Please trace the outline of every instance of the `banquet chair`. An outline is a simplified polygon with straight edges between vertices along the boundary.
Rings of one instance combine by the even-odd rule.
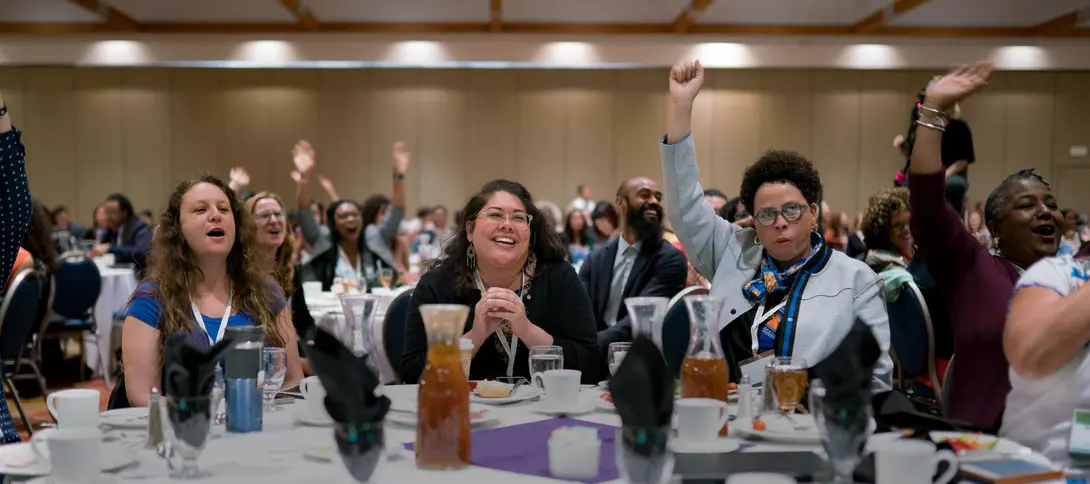
[[[47,278],[43,277],[39,279],[46,284],[42,289],[43,294],[39,298],[39,304],[36,312],[34,324],[28,334],[27,345],[24,351],[24,357],[12,363],[5,361],[6,365],[13,368],[13,380],[35,379],[43,398],[48,397],[47,385],[40,368],[45,365],[42,356],[42,342],[52,314],[51,309],[55,294],[55,277],[51,276]],[[25,366],[30,369],[30,373],[23,372]]]
[[[942,416],[944,417],[948,416],[950,394],[952,393],[953,380],[952,376],[954,364],[954,355],[952,355],[947,366],[945,371],[941,388],[941,393],[942,397],[941,404]]]
[[[85,258],[80,259],[71,258],[62,260],[55,277],[55,296],[52,308],[53,317],[45,333],[46,338],[76,337],[81,341],[81,355],[86,355],[86,346],[83,336],[84,331],[94,331],[97,326],[93,309],[98,299],[102,286],[101,277],[97,266],[93,260]],[[105,354],[99,354],[101,368],[108,368]],[[81,380],[85,379],[85,366],[82,362],[79,366]]]
[[[395,296],[388,308],[383,322],[382,341],[381,347],[385,358],[390,367],[393,371],[396,381],[400,382],[400,368],[401,356],[404,348],[405,330],[413,289],[408,287]]]
[[[661,349],[669,367],[676,377],[680,375],[682,363],[689,347],[691,330],[689,315],[683,299],[688,296],[703,296],[709,294],[709,290],[702,286],[689,286],[677,294],[669,301],[662,328],[661,341],[662,345]]]
[[[0,357],[4,362],[3,383],[14,402],[28,433],[33,434],[32,427],[13,379],[14,373],[8,370],[16,368],[24,357],[28,337],[35,325],[41,291],[41,281],[37,272],[27,269],[17,274],[0,304]]]
[[[904,284],[898,300],[886,302],[890,331],[891,354],[897,366],[896,383],[910,398],[935,410],[940,409],[943,397],[939,391],[940,386],[936,368],[934,329],[927,304],[915,283],[910,280]],[[916,383],[916,377],[924,376],[930,383],[930,387]]]

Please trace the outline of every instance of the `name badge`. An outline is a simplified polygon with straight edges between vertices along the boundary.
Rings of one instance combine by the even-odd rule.
[[[1086,461],[1090,461],[1090,409],[1076,409],[1073,414],[1073,418],[1071,428],[1068,449],[1069,455],[1074,459]]]
[[[751,358],[744,360],[739,363],[741,374],[749,377],[751,385],[756,386],[759,384],[763,384],[767,366],[770,359],[774,357],[774,352],[770,350],[759,354]]]

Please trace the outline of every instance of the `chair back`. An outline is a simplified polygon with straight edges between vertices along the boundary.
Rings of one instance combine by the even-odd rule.
[[[400,380],[400,364],[404,347],[405,331],[413,290],[403,291],[392,301],[388,308],[383,322],[382,347],[386,360],[393,372],[396,380]]]
[[[69,259],[62,260],[55,276],[55,296],[52,309],[54,313],[66,319],[73,319],[84,318],[97,302],[102,286],[101,277],[97,266],[92,259],[75,260]]]
[[[910,380],[922,375],[933,375],[935,371],[934,342],[934,332],[927,304],[915,283],[910,281],[905,283],[897,300],[887,302],[887,311],[889,318],[891,347],[896,356],[903,378]],[[937,376],[932,384],[938,388]]]
[[[22,358],[29,336],[38,321],[37,316],[39,300],[41,293],[41,281],[39,275],[32,270],[28,269],[17,274],[0,304],[0,358],[7,361],[17,361]]]
[[[952,392],[953,380],[952,374],[953,374],[955,355],[951,355],[951,357],[945,371],[941,388],[941,398],[940,402],[941,406],[942,414],[946,418],[949,414],[949,399]]]
[[[707,295],[709,292],[707,288],[700,286],[689,286],[682,290],[669,301],[662,328],[662,351],[669,367],[676,377],[680,375],[682,363],[690,345],[691,333],[689,314],[683,300],[686,296],[701,295]]]

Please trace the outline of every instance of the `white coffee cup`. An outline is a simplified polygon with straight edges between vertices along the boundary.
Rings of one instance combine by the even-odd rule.
[[[679,439],[696,442],[701,441],[706,442],[718,439],[719,432],[729,419],[729,413],[727,409],[727,403],[719,400],[707,398],[680,398],[676,403],[678,424],[677,428]]]
[[[307,422],[314,423],[330,423],[332,420],[324,406],[324,399],[327,393],[317,376],[310,376],[302,380],[299,386],[300,391],[304,397],[303,402],[303,415]]]
[[[898,439],[878,445],[875,449],[877,484],[946,484],[954,478],[958,470],[956,454],[948,450],[937,450],[934,443],[917,439]],[[948,464],[944,473],[936,481],[931,480],[940,461]]]
[[[90,389],[69,389],[50,393],[46,400],[47,409],[58,423],[58,428],[88,428],[97,429],[100,410],[100,394],[98,390]]]
[[[50,474],[52,483],[61,484],[94,482],[100,472],[101,435],[97,429],[87,428],[61,429],[63,428],[42,430],[34,434],[31,440],[31,448],[40,461],[48,465],[51,469]],[[41,447],[44,441],[48,452]]]
[[[787,475],[772,473],[742,473],[732,475],[726,480],[726,484],[796,484],[798,480]]]
[[[534,375],[535,380],[540,380],[540,382],[535,382],[544,388],[545,394],[542,400],[548,407],[562,409],[572,409],[578,405],[581,374],[580,370],[560,369],[548,370]]]
[[[106,253],[101,256],[101,263],[106,266],[113,266],[116,262],[116,258],[115,254],[110,253]]]
[[[322,292],[322,283],[319,281],[309,281],[307,282],[303,282],[302,286],[304,297],[315,298],[319,297]]]

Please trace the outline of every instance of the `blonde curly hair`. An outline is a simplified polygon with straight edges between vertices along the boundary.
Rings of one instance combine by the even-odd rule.
[[[910,210],[909,189],[902,187],[884,189],[871,196],[863,219],[861,228],[867,245],[870,249],[887,250],[895,250],[894,246],[889,239],[889,234],[892,216],[900,210]]]

